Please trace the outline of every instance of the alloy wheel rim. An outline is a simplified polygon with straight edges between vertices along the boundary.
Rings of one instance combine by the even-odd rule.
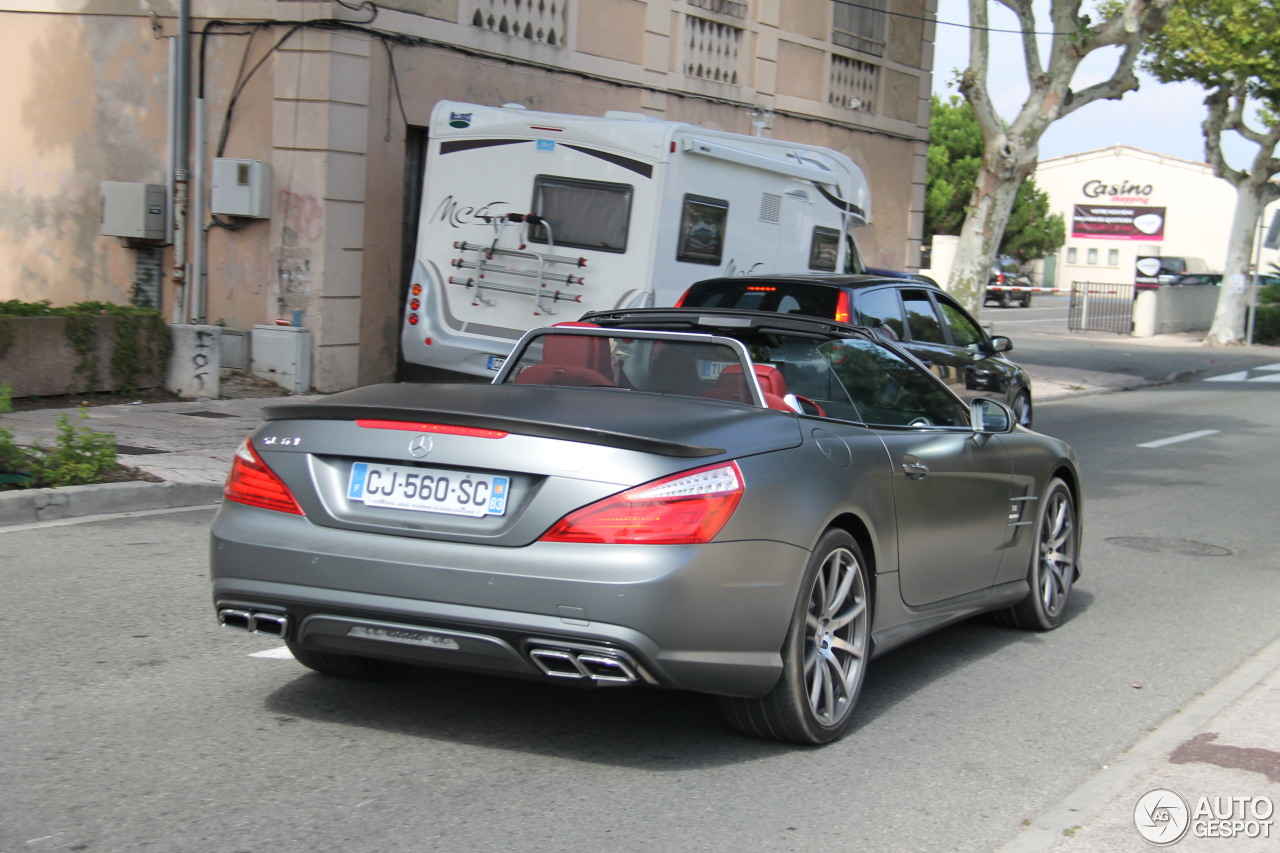
[[[869,630],[865,581],[861,567],[853,553],[844,547],[831,552],[820,566],[811,589],[806,617],[804,664],[805,687],[810,708],[818,722],[825,726],[834,726],[843,720],[852,708],[865,665]]]
[[[1051,498],[1042,527],[1039,545],[1040,573],[1040,593],[1045,612],[1052,617],[1058,616],[1066,604],[1075,576],[1075,528],[1073,507],[1067,493],[1058,490]]]

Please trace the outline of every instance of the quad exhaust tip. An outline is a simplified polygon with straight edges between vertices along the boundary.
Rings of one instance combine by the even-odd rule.
[[[229,608],[223,608],[218,611],[219,623],[224,627],[283,639],[287,635],[288,618],[285,614]]]
[[[529,655],[545,675],[556,678],[587,679],[599,683],[627,684],[639,681],[640,677],[631,663],[619,654],[609,654],[594,650],[587,651],[568,648],[550,648],[536,647],[529,650]]]

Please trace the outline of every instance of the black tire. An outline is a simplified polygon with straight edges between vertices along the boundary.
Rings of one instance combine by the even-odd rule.
[[[311,669],[326,675],[357,680],[385,680],[401,676],[411,669],[411,665],[332,652],[323,652],[305,648],[293,641],[286,641],[288,648],[298,662]]]
[[[1015,397],[1011,405],[1013,411],[1015,416],[1015,422],[1024,427],[1031,428],[1033,420],[1033,408],[1029,392],[1024,390],[1018,393]]]
[[[1029,308],[1032,303],[1032,294],[1029,292],[1024,293],[1020,304],[1022,308]]]
[[[856,541],[843,530],[829,530],[822,536],[807,565],[787,635],[782,648],[783,672],[771,692],[760,698],[721,697],[720,706],[729,725],[741,733],[754,737],[803,744],[827,744],[845,732],[863,684],[871,648],[870,627],[872,618],[870,584],[865,562]]]
[[[1079,527],[1076,518],[1074,497],[1064,481],[1054,476],[1048,483],[1038,507],[1034,546],[1027,575],[1030,590],[1026,598],[1014,606],[993,613],[998,622],[1011,627],[1033,630],[1052,630],[1060,625],[1078,574]]]

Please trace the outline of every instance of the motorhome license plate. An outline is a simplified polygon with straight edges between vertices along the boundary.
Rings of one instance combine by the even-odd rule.
[[[353,465],[348,486],[347,498],[369,506],[475,517],[504,514],[510,483],[510,477],[469,472],[358,462]]]

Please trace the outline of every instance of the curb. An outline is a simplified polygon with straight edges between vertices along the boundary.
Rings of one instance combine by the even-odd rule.
[[[25,490],[0,493],[0,527],[92,515],[178,508],[219,503],[222,497],[222,485],[167,482],[126,482]]]
[[[1173,714],[1069,794],[1037,817],[996,853],[1044,853],[1065,840],[1069,830],[1089,823],[1113,798],[1122,794],[1128,785],[1146,771],[1162,762],[1165,756],[1206,726],[1218,715],[1232,706],[1274,671],[1280,670],[1280,638],[1259,650],[1228,675],[1183,709]]]

